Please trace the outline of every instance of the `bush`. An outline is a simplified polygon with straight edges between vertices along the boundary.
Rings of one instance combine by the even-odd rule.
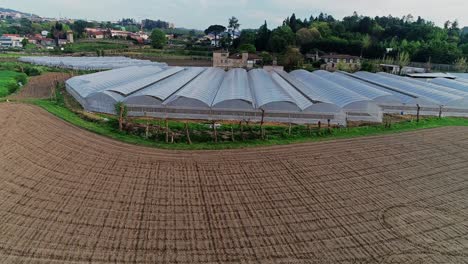
[[[28,76],[38,76],[42,74],[42,71],[38,68],[30,66],[26,66],[28,67],[24,67],[23,72],[24,70],[24,73]]]
[[[19,85],[15,83],[9,83],[6,85],[8,92],[8,94],[11,94],[15,92],[19,89]]]

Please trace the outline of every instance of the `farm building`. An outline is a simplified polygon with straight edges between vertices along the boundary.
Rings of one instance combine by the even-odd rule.
[[[358,72],[354,74],[339,72],[332,73],[324,71],[310,72],[299,70],[288,73],[278,70],[268,71],[261,69],[247,70],[238,68],[227,71],[217,68],[181,67],[170,67],[163,65],[143,65],[123,68],[75,77],[67,81],[66,88],[88,111],[114,113],[116,102],[124,102],[128,107],[130,116],[150,116],[162,118],[217,120],[243,120],[260,121],[263,117],[265,121],[276,122],[288,122],[302,124],[330,121],[335,124],[345,125],[347,121],[358,121],[381,122],[384,113],[416,114],[419,107],[420,115],[468,116],[468,85],[458,81],[433,79],[431,83],[419,80],[382,73]]]

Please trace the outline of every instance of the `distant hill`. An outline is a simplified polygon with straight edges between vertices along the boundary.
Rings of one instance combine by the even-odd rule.
[[[16,13],[20,14],[24,16],[30,16],[32,15],[28,13],[26,13],[19,11],[7,8],[4,8],[0,7],[0,12],[3,12]],[[38,15],[34,15],[34,13],[32,16],[37,16]]]

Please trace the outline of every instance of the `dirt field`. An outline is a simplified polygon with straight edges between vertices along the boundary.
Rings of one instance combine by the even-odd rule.
[[[0,263],[326,263],[465,263],[468,258],[468,128],[447,128],[376,137],[245,150],[190,152],[158,150],[124,144],[92,134],[67,124],[34,106],[2,103],[0,109]]]
[[[52,89],[57,81],[60,82],[64,82],[72,76],[67,73],[46,73],[41,75],[30,78],[26,86],[21,89],[19,93],[11,96],[10,98],[15,99],[23,99],[32,98],[45,99],[51,97]]]

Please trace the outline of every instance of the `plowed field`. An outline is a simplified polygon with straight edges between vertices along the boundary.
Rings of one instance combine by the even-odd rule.
[[[30,78],[28,83],[19,91],[19,93],[11,96],[12,99],[22,99],[37,98],[41,99],[45,98],[46,99],[50,98],[52,94],[53,88],[57,82],[62,83],[71,77],[71,75],[67,73],[57,73],[46,73],[39,76],[35,76]]]
[[[184,152],[153,149],[129,145],[101,137],[69,125],[34,106],[2,103],[0,109],[0,263],[352,263],[465,263],[468,258],[468,128],[454,127],[375,137],[244,150]]]

